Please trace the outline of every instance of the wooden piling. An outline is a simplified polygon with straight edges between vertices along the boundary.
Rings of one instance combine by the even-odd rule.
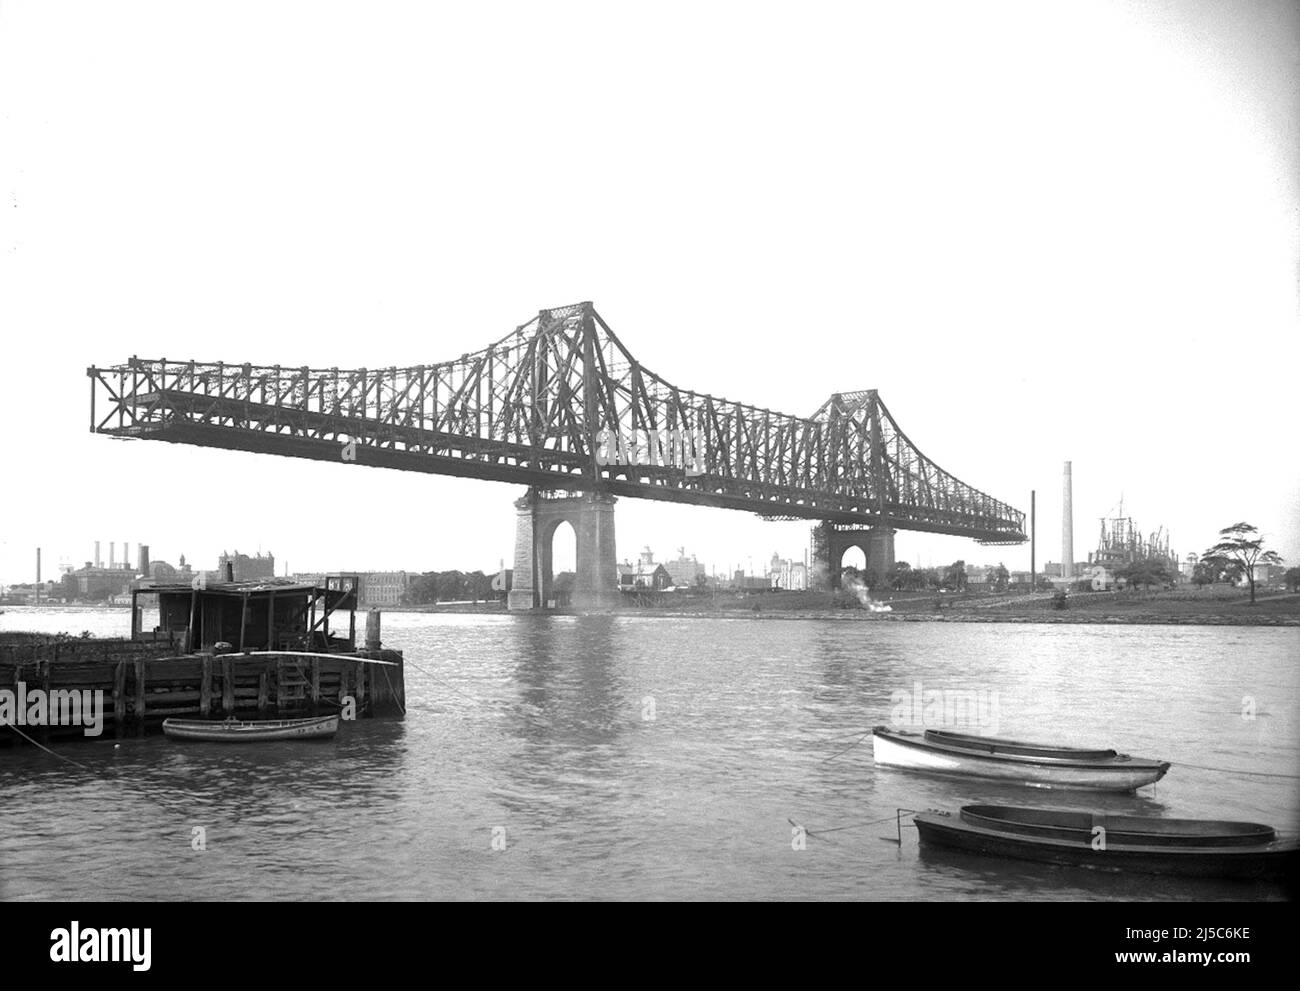
[[[146,661],[137,659],[134,663],[135,691],[135,727],[137,736],[144,736],[145,732],[146,697]]]
[[[259,715],[265,715],[268,708],[269,682],[269,673],[267,665],[263,665],[262,671],[259,676],[257,696],[257,708]]]
[[[114,707],[114,724],[115,738],[119,739],[123,738],[126,718],[126,696],[125,692],[126,678],[126,660],[121,660],[116,665],[114,673],[113,693]]]
[[[235,712],[234,689],[234,669],[233,660],[228,656],[222,656],[222,705],[224,714],[229,716]]]
[[[38,670],[42,688],[47,707],[47,713],[45,721],[37,732],[37,738],[43,742],[49,742],[50,736],[50,723],[55,718],[55,714],[52,710],[50,689],[51,685],[50,671],[51,661],[46,660],[38,664]],[[56,644],[55,655],[57,657],[58,648]]]
[[[401,651],[386,649],[367,653],[373,659],[387,661],[391,664],[371,666],[368,697],[370,702],[370,715],[376,717],[402,718],[405,714],[404,673],[404,660]]]
[[[200,708],[199,713],[201,718],[208,718],[211,712],[212,692],[213,654],[205,653],[202,659],[202,667],[200,691]]]

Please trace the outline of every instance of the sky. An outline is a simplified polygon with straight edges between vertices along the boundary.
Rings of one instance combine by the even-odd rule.
[[[1300,6],[1282,0],[1034,3],[246,3],[0,3],[0,412],[8,429],[0,466],[0,582],[31,581],[39,545],[47,577],[92,558],[94,540],[150,544],[152,557],[212,568],[222,550],[273,551],[281,571],[493,569],[512,558],[518,486],[93,436],[85,368],[139,357],[342,367],[430,364],[486,346],[546,308],[589,299],[641,363],[677,385],[807,417],[833,392],[876,388],[910,439],[947,472],[1025,511],[1037,491],[1038,562],[1060,561],[1062,464],[1073,462],[1075,559],[1095,547],[1099,519],[1123,507],[1143,531],[1164,527],[1180,555],[1209,547],[1219,529],[1245,519],[1291,563],[1300,563],[1300,482],[1293,409],[1300,355]],[[805,554],[809,525],[622,498],[615,515],[619,556],[692,554],[720,571]],[[895,553],[914,564],[997,563],[1027,569],[1031,550],[900,531]],[[571,536],[556,545],[557,567],[572,560]]]

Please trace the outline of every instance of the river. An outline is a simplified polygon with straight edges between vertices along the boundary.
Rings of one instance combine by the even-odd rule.
[[[0,748],[0,899],[456,899],[1143,900],[1280,899],[1287,893],[1275,884],[1128,876],[920,850],[912,827],[896,843],[895,809],[952,809],[976,801],[1263,821],[1293,834],[1300,823],[1300,630],[1293,628],[912,623],[616,617],[528,617],[390,613],[383,616],[384,644],[406,652],[407,719],[346,723],[333,741],[240,747],[169,742],[163,737],[55,745],[78,768],[30,747]],[[926,777],[873,766],[868,728],[892,719],[942,719],[937,691],[956,703],[947,713],[975,730],[1077,745],[1102,745],[1175,762],[1166,779],[1134,796],[1092,796]],[[127,610],[8,608],[0,628],[121,635],[130,623]]]

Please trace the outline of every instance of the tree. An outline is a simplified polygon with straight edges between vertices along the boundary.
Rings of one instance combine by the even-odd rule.
[[[1124,579],[1131,587],[1143,586],[1149,590],[1152,585],[1164,585],[1170,583],[1172,579],[1165,564],[1161,561],[1149,559],[1138,559],[1121,568],[1117,572],[1117,578]]]
[[[436,601],[436,573],[430,572],[412,578],[401,600],[404,605],[428,605]]]
[[[492,594],[492,577],[487,575],[480,570],[476,570],[465,575],[467,593],[472,602],[476,604],[481,600],[487,601]]]
[[[993,585],[995,591],[1000,592],[1004,592],[1007,588],[1010,578],[1009,571],[1001,561],[997,566],[988,572],[988,582]]]
[[[889,571],[887,575],[887,584],[896,591],[901,591],[909,587],[913,577],[911,565],[906,561],[898,561]]]
[[[887,572],[886,583],[896,591],[913,590],[923,590],[927,581],[927,573],[922,569],[913,568],[907,561],[899,561]]]
[[[944,580],[946,586],[951,588],[955,591],[964,591],[967,583],[967,579],[964,560],[957,560],[945,571]]]
[[[1192,583],[1201,587],[1215,583],[1219,578],[1221,570],[1214,561],[1201,560],[1195,565],[1191,578]]]
[[[1285,572],[1284,580],[1288,589],[1293,592],[1300,591],[1300,567],[1292,567]]]
[[[1275,551],[1263,549],[1263,539],[1258,536],[1258,528],[1243,521],[1220,530],[1220,541],[1206,551],[1202,558],[1220,559],[1227,562],[1230,569],[1234,564],[1248,581],[1251,605],[1255,604],[1255,567],[1259,564],[1282,564],[1282,559]]]

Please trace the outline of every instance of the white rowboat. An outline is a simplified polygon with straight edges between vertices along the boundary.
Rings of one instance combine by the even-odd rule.
[[[281,720],[228,720],[224,721],[168,719],[163,722],[163,731],[167,737],[180,740],[219,742],[264,742],[268,741],[318,739],[332,736],[338,731],[339,715],[328,716]]]
[[[873,729],[873,747],[876,764],[942,775],[972,776],[1039,788],[1083,789],[1128,792],[1162,779],[1171,765],[1167,762],[1134,757],[1107,749],[1072,748],[933,730],[921,734],[893,730],[883,725]]]

